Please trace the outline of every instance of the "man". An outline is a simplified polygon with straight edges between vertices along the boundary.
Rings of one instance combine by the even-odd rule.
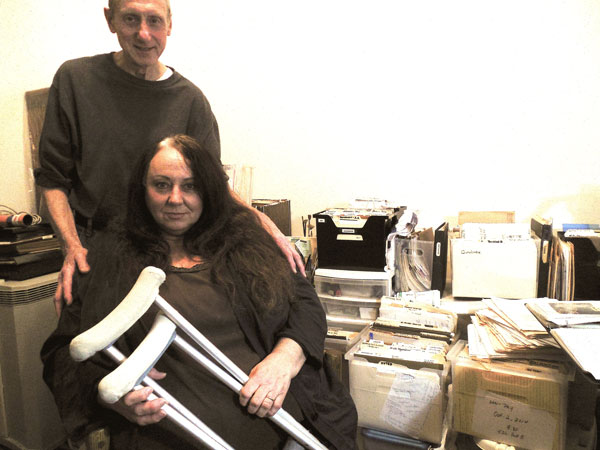
[[[169,0],[110,0],[104,12],[110,31],[117,35],[122,51],[67,61],[58,69],[50,89],[45,121],[40,141],[40,169],[36,170],[36,182],[42,189],[54,227],[61,240],[65,256],[54,300],[56,311],[60,314],[63,300],[69,305],[72,300],[72,279],[75,271],[88,272],[86,241],[96,230],[103,228],[124,207],[130,171],[138,152],[154,144],[166,135],[181,133],[193,136],[220,159],[220,146],[218,126],[207,99],[193,83],[159,61],[171,32],[172,24]],[[302,259],[291,247],[288,241],[267,216],[254,210],[283,251],[294,271],[298,266],[303,273]]]

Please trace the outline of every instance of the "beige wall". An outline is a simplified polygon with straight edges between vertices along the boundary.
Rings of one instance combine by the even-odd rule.
[[[458,210],[514,209],[520,222],[537,213],[553,217],[556,223],[575,221],[600,222],[600,125],[600,4],[595,0],[436,1],[378,0],[369,2],[350,0],[307,0],[303,2],[216,0],[208,1],[172,0],[175,27],[163,60],[195,82],[209,98],[222,130],[223,162],[254,165],[254,198],[291,198],[295,233],[300,232],[299,217],[359,197],[382,197],[420,210],[423,223],[457,215]],[[24,91],[48,86],[57,67],[66,59],[119,48],[102,19],[103,0],[0,0],[1,34],[0,53],[4,82],[0,84],[0,202],[16,209],[34,210],[32,184],[24,125]]]

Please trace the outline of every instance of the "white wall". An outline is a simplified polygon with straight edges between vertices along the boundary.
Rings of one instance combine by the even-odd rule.
[[[300,233],[299,217],[359,197],[383,197],[419,210],[424,221],[456,216],[458,210],[499,209],[516,210],[518,221],[526,221],[534,212],[553,217],[558,224],[571,221],[600,222],[600,151],[600,4],[595,0],[412,1],[402,0],[307,0],[303,2],[218,0],[172,0],[174,28],[163,60],[195,82],[208,96],[221,128],[223,162],[254,165],[254,198],[291,198],[295,233]],[[24,92],[49,85],[55,70],[64,59],[118,49],[102,18],[103,0],[0,0],[1,36],[0,54],[5,80],[0,86],[2,137],[0,141],[0,203],[20,209],[33,208],[32,181],[26,168],[29,162],[23,128]]]

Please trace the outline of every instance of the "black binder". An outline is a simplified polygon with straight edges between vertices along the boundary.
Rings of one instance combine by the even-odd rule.
[[[545,219],[535,215],[531,220],[531,230],[536,236],[540,238],[540,251],[538,267],[538,282],[537,297],[539,298],[548,296],[548,285],[550,265],[550,254],[553,236],[552,229],[552,219]]]
[[[440,296],[443,296],[446,282],[448,246],[448,222],[444,222],[435,230],[433,255],[432,270],[432,278],[431,289],[440,291]]]
[[[600,299],[600,235],[595,236],[581,237],[564,237],[564,240],[573,244],[574,254],[574,300],[595,300]]]

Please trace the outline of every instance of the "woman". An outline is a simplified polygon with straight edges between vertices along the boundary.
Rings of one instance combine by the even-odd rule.
[[[161,384],[236,449],[280,449],[288,436],[271,421],[263,419],[283,407],[330,448],[355,449],[356,411],[348,394],[323,361],[323,346],[326,329],[324,313],[314,290],[304,277],[292,273],[283,255],[249,210],[241,206],[231,197],[223,171],[217,161],[192,138],[178,134],[163,140],[140,160],[130,182],[127,214],[123,229],[98,235],[90,245],[93,271],[77,279],[77,299],[61,315],[58,327],[43,346],[44,378],[54,395],[67,431],[75,442],[96,428],[109,427],[112,448],[188,448],[199,445],[164,419],[163,400],[146,401],[151,388],[130,392],[114,405],[99,404],[96,384],[115,366],[100,353],[84,363],[74,363],[67,352],[70,340],[102,319],[123,299],[144,267],[152,265],[163,269],[168,275],[159,293],[250,377],[238,396],[180,351],[170,348],[156,365],[153,376],[161,379]],[[156,310],[152,309],[114,344],[126,354],[135,349],[150,329]]]

